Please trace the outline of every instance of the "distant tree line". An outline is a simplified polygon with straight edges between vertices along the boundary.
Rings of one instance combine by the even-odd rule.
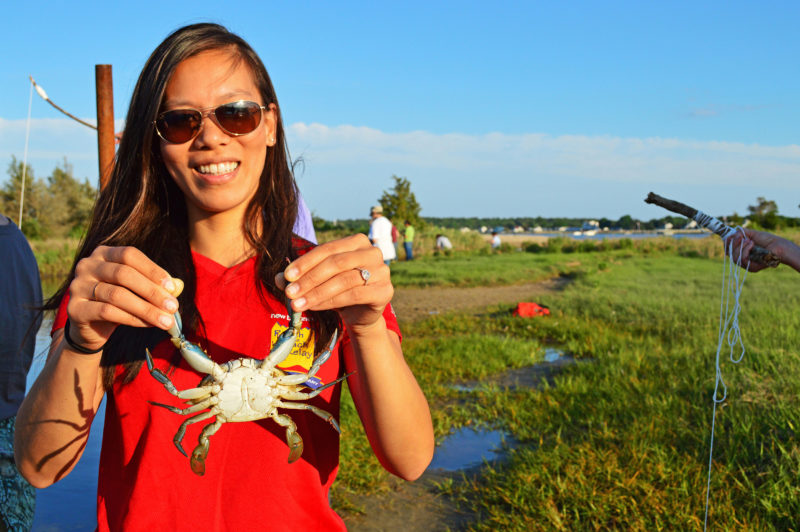
[[[22,232],[30,239],[38,239],[72,237],[78,238],[84,233],[91,215],[97,192],[88,180],[79,181],[73,175],[73,168],[65,159],[45,179],[37,178],[29,165],[25,171],[25,186],[22,215]],[[0,212],[18,223],[19,219],[21,194],[24,165],[13,156],[7,171],[9,178],[0,189]]]
[[[563,227],[578,227],[591,218],[576,218],[518,217],[512,218],[490,217],[423,217],[423,221],[430,226],[452,229],[467,228],[477,230],[486,227],[491,229],[501,227],[508,232],[517,227],[524,227],[527,231],[539,226],[545,230]],[[768,204],[775,204],[768,201],[765,209],[759,200],[759,205],[749,207],[749,214],[744,217],[737,214],[716,216],[734,226],[743,224],[748,219],[751,227],[772,230],[786,228],[800,227],[800,219],[778,215],[777,208],[770,208]],[[662,228],[669,223],[675,228],[682,228],[690,222],[687,218],[680,216],[667,216],[646,220],[638,220],[627,214],[616,220],[605,218],[598,219],[600,228],[627,230],[653,230]],[[314,223],[316,230],[342,229],[351,232],[368,232],[369,219],[350,219],[331,222],[315,216]]]

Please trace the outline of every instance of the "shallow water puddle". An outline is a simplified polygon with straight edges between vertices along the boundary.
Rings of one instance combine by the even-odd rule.
[[[550,347],[545,349],[542,362],[526,367],[511,369],[501,374],[492,376],[482,381],[469,381],[451,385],[450,388],[459,392],[470,393],[487,390],[491,385],[499,386],[504,388],[535,387],[540,386],[543,381],[551,381],[554,375],[565,367],[575,362],[574,358],[555,348]]]
[[[550,347],[545,349],[544,357],[544,361],[550,363],[556,362],[564,355],[563,351],[558,350]]]
[[[505,443],[509,440],[509,436],[506,432],[497,430],[480,430],[465,427],[457,430],[445,438],[441,445],[437,446],[431,463],[427,470],[459,471],[481,465],[485,460],[492,461],[500,457]]]

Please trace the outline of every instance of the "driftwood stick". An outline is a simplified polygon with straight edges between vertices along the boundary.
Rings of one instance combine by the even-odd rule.
[[[701,226],[710,230],[725,239],[734,234],[735,230],[717,219],[682,203],[662,197],[652,192],[650,192],[644,202],[650,204],[654,204],[672,212],[682,215],[694,220]],[[750,253],[750,261],[757,262],[772,267],[777,267],[780,263],[780,259],[773,253],[759,246],[754,246]]]

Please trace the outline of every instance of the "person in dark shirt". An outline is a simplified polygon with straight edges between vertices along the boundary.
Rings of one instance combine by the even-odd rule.
[[[27,240],[17,226],[6,216],[0,215],[0,254],[2,261],[0,280],[0,530],[29,530],[32,525],[35,502],[35,490],[19,473],[14,462],[13,441],[16,413],[25,395],[27,374],[30,368],[34,352],[36,332],[41,324],[42,316],[38,309],[42,304],[42,290],[37,262]]]

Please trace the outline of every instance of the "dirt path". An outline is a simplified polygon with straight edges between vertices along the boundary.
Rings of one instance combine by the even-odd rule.
[[[554,293],[563,289],[571,280],[566,277],[557,277],[544,281],[517,285],[458,288],[396,288],[392,305],[399,319],[413,321],[435,314],[458,310],[464,311],[481,309],[490,305],[507,303],[511,304],[523,301],[531,301],[540,296]]]
[[[342,515],[350,532],[402,531],[407,532],[430,532],[444,530],[456,531],[465,530],[476,517],[460,509],[451,501],[441,495],[435,484],[447,478],[459,479],[461,474],[450,474],[439,471],[426,471],[420,479],[412,483],[398,482],[396,490],[388,494],[363,496],[352,502],[363,509],[363,514],[346,513]],[[460,310],[464,311],[479,310],[491,305],[524,301],[535,301],[537,297],[562,290],[571,280],[566,277],[559,277],[540,282],[520,285],[462,288],[404,288],[396,289],[392,304],[399,319],[413,321],[424,318],[432,314]]]

